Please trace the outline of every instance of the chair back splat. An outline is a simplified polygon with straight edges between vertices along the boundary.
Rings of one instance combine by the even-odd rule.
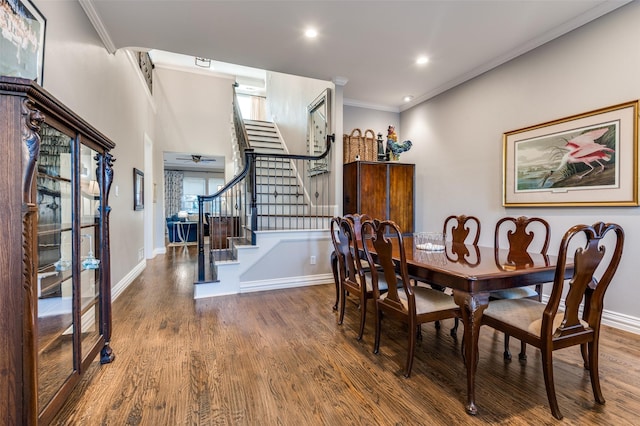
[[[382,318],[382,313],[400,320],[408,325],[408,348],[405,372],[405,377],[409,377],[411,373],[416,339],[422,323],[431,322],[460,316],[460,309],[455,303],[452,297],[440,291],[420,286],[411,285],[408,269],[402,232],[393,221],[365,221],[362,226],[362,234],[367,236],[368,241],[363,245],[368,261],[373,265],[374,259],[382,269],[388,291],[383,295],[379,289],[382,280],[381,273],[375,268],[371,268],[371,273],[376,310],[376,328],[374,348],[374,354],[379,352]]]
[[[552,336],[551,342],[554,349],[572,345],[570,338],[583,333],[598,333],[603,309],[604,295],[618,267],[623,249],[624,235],[622,228],[618,225],[599,222],[592,226],[578,225],[571,228],[565,235],[561,243],[559,254],[559,260],[556,271],[553,289],[545,310],[542,322],[542,332]],[[586,243],[575,251],[573,259],[574,265],[574,273],[572,279],[568,281],[569,290],[565,298],[564,316],[560,325],[555,329],[553,321],[557,314],[565,284],[564,279],[567,261],[568,249],[571,240],[579,234],[584,234],[586,238]],[[617,237],[612,253],[608,256],[603,240],[608,231],[614,231]],[[598,269],[604,261],[609,263],[600,277],[595,276]],[[584,299],[584,308],[581,319],[579,315],[579,308]]]
[[[482,323],[509,334],[541,350],[544,379],[549,404],[553,415],[558,419],[562,418],[557,401],[553,376],[552,354],[554,350],[579,345],[583,359],[585,368],[589,370],[594,398],[600,405],[605,402],[600,386],[598,367],[598,346],[604,296],[618,267],[622,253],[624,241],[623,229],[617,224],[598,222],[591,226],[585,225],[577,225],[569,229],[564,235],[560,245],[552,292],[546,304],[530,299],[505,299],[492,301],[484,312]],[[571,279],[565,280],[569,255],[573,257],[573,271]],[[564,311],[560,310],[560,302],[566,286],[570,287],[566,292]],[[580,315],[580,306],[584,301],[583,310]]]
[[[467,243],[477,245],[479,239],[481,227],[479,219],[475,216],[457,215],[459,216],[451,215],[445,219],[443,227],[443,232],[446,236],[451,235],[451,242],[458,244],[463,244]],[[470,234],[471,235],[470,240],[466,241]]]
[[[494,243],[496,264],[505,269],[520,269],[534,264],[530,253],[538,253],[546,257],[550,236],[550,227],[547,221],[541,218],[521,216],[519,217],[504,217],[496,223],[494,234]],[[538,284],[534,287],[523,287],[498,291],[492,294],[492,298],[499,299],[533,298],[542,301],[542,284]],[[504,341],[504,360],[511,360],[511,356],[508,333]],[[522,341],[519,356],[519,360],[526,360],[526,344]],[[501,252],[500,248],[505,240],[508,248],[506,259],[500,257]]]
[[[457,256],[457,259],[466,259],[469,255],[469,250],[465,244],[470,244],[477,246],[479,240],[481,229],[481,225],[479,220],[476,216],[458,215],[451,215],[445,219],[443,227],[443,232],[446,238],[451,240],[452,243],[451,252]],[[456,318],[454,325],[450,331],[451,337],[456,337],[460,319]],[[433,288],[443,290],[445,289],[430,283]],[[440,326],[439,322],[436,322],[436,329]],[[475,258],[479,260],[479,255]],[[451,238],[448,237],[450,234]]]

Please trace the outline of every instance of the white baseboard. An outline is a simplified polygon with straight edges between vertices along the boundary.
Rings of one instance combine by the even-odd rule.
[[[636,334],[640,334],[640,318],[634,317],[628,315],[610,311],[604,309],[602,319],[602,324],[626,331]]]
[[[263,291],[299,287],[324,284],[333,283],[334,279],[332,274],[319,274],[319,275],[295,277],[291,277],[276,279],[250,281],[240,282],[240,293]]]
[[[114,286],[112,286],[111,292],[111,296],[112,302],[116,300],[123,291],[143,272],[146,267],[146,260],[143,260],[138,264],[121,280]]]

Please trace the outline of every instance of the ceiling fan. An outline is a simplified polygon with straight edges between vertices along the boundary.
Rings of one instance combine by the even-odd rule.
[[[189,161],[198,164],[198,163],[213,162],[218,161],[213,157],[207,157],[202,155],[192,154],[188,158],[182,157],[176,157],[176,160],[187,161]]]

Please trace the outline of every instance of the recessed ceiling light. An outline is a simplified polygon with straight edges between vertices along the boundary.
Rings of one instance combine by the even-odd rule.
[[[416,64],[421,65],[423,65],[429,62],[429,58],[425,56],[419,56],[416,60]]]
[[[316,38],[318,34],[317,30],[313,28],[309,28],[305,30],[305,33],[304,33],[307,38]]]
[[[411,95],[408,95],[403,98],[404,103],[405,102],[408,102],[414,99],[415,98]]]

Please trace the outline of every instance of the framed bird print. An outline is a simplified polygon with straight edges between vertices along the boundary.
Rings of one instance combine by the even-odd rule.
[[[638,172],[637,168],[638,142],[638,100],[629,102],[505,133],[503,137],[503,205],[509,207],[532,206],[638,206]]]

